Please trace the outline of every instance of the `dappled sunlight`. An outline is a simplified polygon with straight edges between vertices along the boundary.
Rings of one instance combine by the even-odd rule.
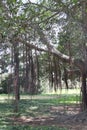
[[[33,110],[37,110],[39,108],[36,106],[32,106],[28,109]]]
[[[79,106],[80,101],[80,97],[79,95],[77,99],[77,96],[72,94],[67,95],[63,94],[61,96],[56,94],[48,95],[46,93],[46,98],[45,95],[35,95],[31,97],[32,96],[27,95],[23,95],[20,97],[24,97],[19,101],[19,111],[18,113],[14,113],[13,110],[13,102],[11,98],[8,103],[8,99],[6,95],[3,96],[5,96],[4,100],[0,100],[0,119],[1,125],[4,129],[9,130],[10,126],[18,125],[22,125],[21,127],[25,126],[23,125],[42,126],[55,126],[59,125],[59,123],[63,121],[68,120],[68,118],[71,118],[71,115],[76,115],[80,110],[80,104]],[[56,130],[55,128],[54,130]],[[28,98],[25,98],[26,97]]]
[[[51,92],[46,93],[51,95],[53,94],[56,95],[54,94],[58,95],[61,95],[66,94],[64,95],[69,94],[79,95],[81,90],[79,89],[81,88],[76,88],[72,89],[57,89],[56,93],[54,90]]]

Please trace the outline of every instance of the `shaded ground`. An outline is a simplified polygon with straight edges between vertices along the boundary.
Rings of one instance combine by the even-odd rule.
[[[86,111],[82,113],[80,111],[80,105],[79,95],[77,98],[77,95],[73,94],[69,94],[71,95],[64,95],[60,96],[56,95],[47,96],[39,95],[31,97],[29,96],[23,96],[19,102],[19,111],[18,113],[14,113],[13,111],[14,107],[13,100],[8,100],[7,98],[7,94],[6,96],[2,95],[0,99],[0,130],[34,130],[34,129],[35,128],[42,126],[38,129],[35,129],[36,130],[83,130],[87,130],[87,111]],[[33,128],[32,129],[28,129],[33,126],[35,127]],[[60,128],[61,129],[58,129],[56,128]],[[15,128],[13,127],[16,126]],[[45,127],[46,125],[46,129]],[[52,129],[51,127],[52,125]],[[49,128],[50,126],[50,129]]]
[[[87,130],[87,111],[83,112],[84,113],[79,113],[80,109],[80,106],[78,105],[70,105],[72,106],[67,106],[65,107],[61,106],[57,107],[53,106],[52,107],[51,106],[49,110],[52,115],[48,116],[39,116],[35,117],[27,116],[16,117],[16,116],[10,118],[11,121],[13,121],[13,125],[17,125],[18,124],[25,125],[40,126],[38,125],[45,126],[43,125],[47,126],[45,125],[50,126],[56,126],[64,128],[68,128],[68,130]]]

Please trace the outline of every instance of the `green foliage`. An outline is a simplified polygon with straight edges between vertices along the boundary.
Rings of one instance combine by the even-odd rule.
[[[76,4],[78,1],[79,0],[72,0],[72,2]]]
[[[13,90],[12,86],[13,88],[12,82],[12,78],[10,74],[9,76],[2,80],[0,84],[0,93],[6,93],[6,94],[12,91]]]
[[[0,93],[7,93],[7,87],[8,83],[7,85],[7,79],[3,80],[2,79],[0,86]]]

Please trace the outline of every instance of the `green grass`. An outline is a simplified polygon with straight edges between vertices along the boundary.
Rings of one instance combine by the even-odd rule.
[[[30,126],[26,126],[28,125],[24,126],[16,125],[18,126],[14,126],[2,127],[0,130],[68,130],[65,128],[60,128],[52,126],[42,126],[36,127],[32,126],[34,127]]]
[[[74,95],[79,94],[80,94],[80,88],[77,88],[73,89],[61,89],[63,90],[59,89],[55,92],[54,89],[51,93],[49,92],[44,95],[49,94],[51,95],[58,94],[56,95],[61,94],[66,94],[64,95],[69,94],[76,94]]]
[[[21,99],[19,103],[19,111],[18,113],[14,113],[13,111],[14,107],[14,104],[12,100],[13,98],[11,94],[8,101],[8,96],[4,94],[1,94],[0,97],[0,130],[21,130],[19,129],[24,130],[68,130],[64,128],[59,128],[55,126],[40,126],[36,127],[27,125],[20,125],[22,126],[18,125],[14,126],[13,124],[14,122],[8,119],[14,116],[17,117],[25,116],[28,117],[32,117],[45,116],[49,117],[50,115],[55,114],[50,112],[50,107],[53,106],[66,105],[75,104],[79,102],[80,102],[80,96],[79,96],[76,94],[72,94],[70,93],[69,95],[69,92],[67,96],[67,94],[63,94],[60,96],[57,94],[53,94],[49,95],[51,94],[33,95],[35,96],[23,95],[22,94]]]

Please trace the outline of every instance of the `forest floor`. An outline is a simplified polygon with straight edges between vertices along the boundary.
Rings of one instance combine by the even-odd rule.
[[[7,95],[5,96],[2,95],[0,98],[0,130],[20,130],[87,130],[87,111],[81,112],[80,97],[76,95],[71,94],[69,95],[64,95],[60,96],[56,95],[40,95],[29,97],[31,96],[22,96],[22,97],[19,103],[19,111],[18,113],[14,113],[13,110],[14,108],[13,99],[9,98],[9,100],[7,99]],[[34,128],[31,129],[30,126]],[[41,127],[39,128],[37,129],[37,127]],[[15,126],[15,128],[12,127]],[[29,129],[28,127],[29,125]]]
[[[40,126],[55,126],[63,128],[67,128],[67,130],[87,130],[87,111],[83,112],[80,112],[79,114],[79,105],[73,105],[69,106],[65,106],[67,107],[65,109],[64,106],[57,107],[51,106],[49,110],[52,115],[50,116],[42,116],[44,115],[35,117],[28,116],[30,117],[27,116],[15,117],[13,117],[9,119],[13,120],[13,125],[26,125],[37,126],[35,127]]]

